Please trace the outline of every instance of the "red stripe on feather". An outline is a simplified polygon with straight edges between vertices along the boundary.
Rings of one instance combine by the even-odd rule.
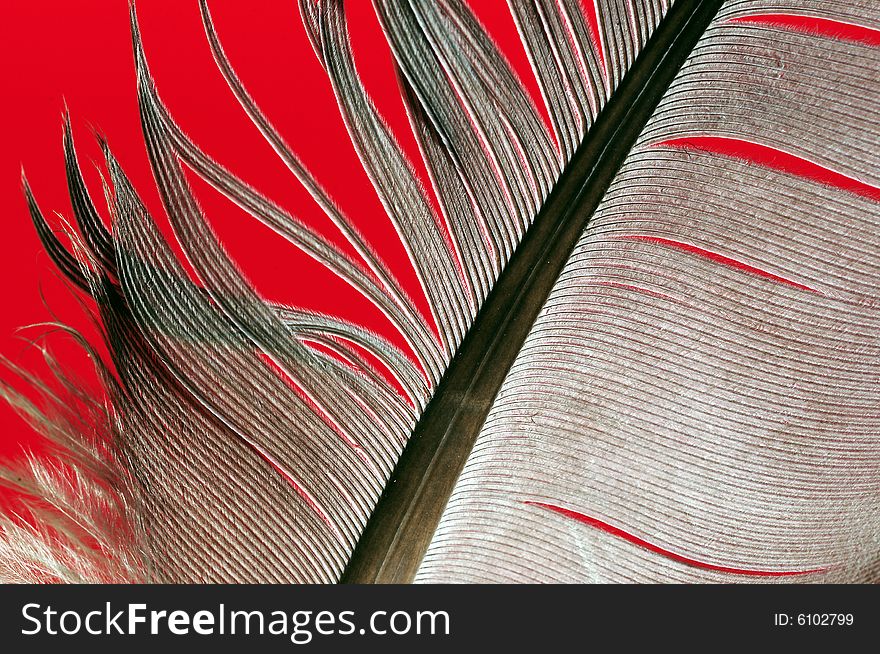
[[[756,14],[732,19],[728,22],[757,24],[781,27],[810,34],[819,35],[837,39],[861,43],[875,47],[880,47],[880,30],[867,27],[820,17],[785,14]]]
[[[525,504],[545,509],[593,527],[675,561],[691,566],[703,569],[726,573],[751,576],[770,577],[796,576],[824,572],[828,568],[819,568],[806,570],[786,571],[777,571],[746,569],[718,565],[704,562],[681,555],[653,544],[608,523],[573,510],[547,503],[527,501]]]
[[[880,201],[880,188],[873,186],[800,157],[771,147],[735,138],[711,136],[694,136],[667,140],[657,143],[654,147],[663,146],[704,151],[736,158],[844,190],[865,197]]]
[[[649,242],[655,244],[670,247],[700,256],[720,264],[749,273],[803,290],[815,293],[822,293],[813,288],[743,262],[709,250],[690,244],[666,238],[643,235],[628,235],[619,237],[618,240],[632,240]]]

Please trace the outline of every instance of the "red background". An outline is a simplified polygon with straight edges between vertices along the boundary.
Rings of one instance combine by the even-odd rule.
[[[55,212],[71,217],[64,175],[61,139],[63,104],[69,106],[80,163],[97,204],[101,210],[100,153],[93,132],[104,135],[149,208],[162,224],[164,217],[149,167],[138,118],[127,0],[5,0],[0,32],[3,144],[0,150],[0,205],[5,210],[0,251],[4,297],[0,317],[0,353],[25,367],[40,369],[40,356],[20,338],[38,336],[39,330],[16,331],[22,326],[57,318],[95,334],[43,251],[30,221],[21,192],[20,171],[23,166],[43,212],[54,225],[60,225]],[[391,267],[423,310],[427,308],[407,259],[350,144],[329,85],[307,39],[294,0],[211,0],[209,4],[224,48],[249,91],[303,161]],[[197,0],[139,0],[137,8],[146,54],[160,94],[179,124],[207,153],[284,207],[338,242],[332,226],[258,133],[238,105],[213,62],[201,23]],[[191,175],[201,204],[230,252],[265,297],[353,319],[400,342],[383,317],[347,286]],[[421,173],[418,154],[400,98],[389,51],[369,0],[349,0],[346,8],[359,71],[380,110]],[[479,16],[536,98],[537,89],[504,0],[482,0],[475,4]],[[29,430],[8,406],[0,402],[0,456],[14,455],[30,441]],[[57,335],[47,340],[52,350],[89,385],[95,386],[86,359]],[[0,375],[5,380],[15,379],[5,369]]]

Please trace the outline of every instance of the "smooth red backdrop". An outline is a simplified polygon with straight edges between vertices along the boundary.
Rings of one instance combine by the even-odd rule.
[[[27,214],[21,192],[20,175],[22,165],[45,214],[58,225],[55,213],[71,216],[64,178],[61,133],[64,103],[69,107],[81,163],[96,202],[102,198],[99,171],[101,156],[93,133],[104,135],[150,209],[161,222],[164,217],[149,168],[138,119],[127,0],[6,0],[0,21],[0,79],[3,140],[0,152],[0,204],[4,212],[0,262],[3,285],[0,319],[0,353],[26,367],[39,368],[40,356],[20,339],[22,335],[37,336],[41,330],[15,331],[21,326],[58,318],[95,335],[41,248]],[[227,53],[254,98],[325,187],[401,279],[424,311],[426,307],[407,259],[350,144],[329,85],[304,33],[295,0],[210,0],[211,12]],[[207,152],[271,198],[333,239],[337,238],[331,225],[249,122],[214,65],[202,27],[197,0],[139,0],[137,10],[148,60],[161,96],[182,128]],[[208,217],[239,264],[266,297],[353,319],[400,342],[381,315],[340,281],[190,175]],[[348,0],[347,11],[359,70],[379,109],[422,174],[417,149],[400,99],[389,50],[369,0]],[[479,16],[537,99],[537,89],[504,0],[481,0],[475,4]],[[0,403],[0,456],[14,455],[31,439],[29,430],[7,405]],[[47,342],[90,386],[95,386],[86,360],[57,335]],[[4,380],[15,379],[3,370]]]

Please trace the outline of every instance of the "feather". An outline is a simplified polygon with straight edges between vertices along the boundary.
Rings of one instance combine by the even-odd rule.
[[[0,485],[21,498],[15,513],[0,515],[0,578],[7,582],[26,583],[64,582],[71,583],[108,583],[145,581],[146,553],[136,545],[144,540],[132,480],[112,432],[116,425],[109,418],[103,397],[95,398],[84,392],[65,376],[58,363],[45,347],[40,347],[46,364],[60,385],[60,389],[54,389],[30,372],[5,359],[0,362],[27,382],[38,395],[36,402],[6,383],[0,384],[0,396],[41,436],[39,452],[30,452],[16,469],[0,468]],[[99,376],[111,395],[117,390],[113,377],[80,334],[59,325],[91,355]]]
[[[877,236],[878,48],[869,41],[880,20],[870,2],[756,0],[508,1],[546,107],[549,123],[463,0],[374,3],[393,54],[408,114],[431,184],[426,189],[358,78],[342,0],[300,0],[301,15],[354,147],[412,264],[431,314],[426,317],[257,106],[224,52],[205,0],[199,3],[214,58],[238,103],[352,248],[347,254],[202,151],[175,121],[160,98],[131,9],[141,124],[156,184],[192,276],[175,255],[106,143],[111,229],[103,225],[82,179],[68,119],[64,131],[65,168],[77,227],[71,251],[54,235],[25,181],[30,215],[48,252],[64,274],[95,302],[114,373],[104,372],[108,408],[60,428],[15,394],[4,392],[48,436],[65,434],[56,455],[72,472],[34,462],[20,493],[52,508],[0,523],[0,572],[15,579],[274,582],[457,581],[873,581],[880,572],[880,452],[877,288],[880,260]],[[188,169],[351,285],[390,319],[409,352],[353,323],[265,301],[225,250],[187,179]]]
[[[721,10],[648,123],[577,245],[504,383],[455,490],[419,572],[420,581],[725,581],[755,578],[835,582],[877,580],[880,446],[876,288],[880,269],[876,195],[843,190],[714,148],[698,148],[701,139],[738,139],[788,153],[871,185],[876,170],[877,116],[877,49],[768,26],[749,26],[730,19],[763,4],[739,3]]]

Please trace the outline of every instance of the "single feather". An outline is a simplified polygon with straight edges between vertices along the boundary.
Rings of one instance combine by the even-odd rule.
[[[872,2],[828,0],[508,0],[538,85],[550,124],[463,0],[374,0],[432,188],[426,189],[356,74],[343,0],[299,0],[306,32],[332,87],[350,139],[415,270],[431,315],[424,314],[258,107],[224,52],[205,0],[199,0],[205,29],[217,65],[242,109],[352,247],[349,255],[198,148],[163,104],[131,9],[142,130],[162,203],[193,276],[173,252],[107,144],[105,193],[113,223],[106,229],[82,179],[68,119],[63,145],[75,223],[68,248],[55,235],[24,182],[31,217],[49,254],[72,283],[93,299],[112,362],[98,362],[107,402],[82,395],[54,364],[68,398],[19,370],[43,394],[43,410],[5,386],[2,393],[54,446],[51,458],[30,457],[25,473],[4,470],[0,479],[27,497],[28,519],[0,519],[0,574],[10,581],[359,582],[877,581],[880,570],[880,263],[878,154],[880,141],[880,15]],[[351,285],[390,319],[408,350],[345,320],[264,301],[224,248],[188,182],[189,170]]]

